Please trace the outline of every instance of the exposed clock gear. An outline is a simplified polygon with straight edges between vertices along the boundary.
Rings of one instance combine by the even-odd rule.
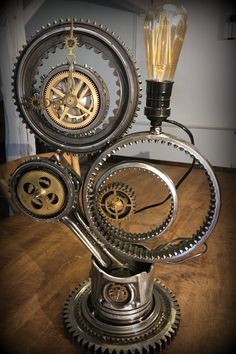
[[[107,296],[110,301],[115,304],[123,304],[128,302],[130,298],[130,290],[127,286],[127,285],[116,283],[114,283],[110,285],[107,290]]]
[[[91,123],[95,118],[99,110],[100,102],[99,93],[96,87],[90,79],[84,74],[77,72],[72,72],[72,77],[74,81],[74,87],[70,88],[68,83],[69,71],[62,71],[51,78],[46,87],[44,94],[44,98],[51,102],[50,106],[46,108],[48,115],[52,118],[55,123],[69,129],[79,129]]]
[[[132,188],[127,185],[123,183],[111,183],[99,191],[96,197],[97,208],[100,214],[108,220],[113,224],[115,224],[121,221],[125,221],[129,219],[131,215],[135,212],[135,192]]]

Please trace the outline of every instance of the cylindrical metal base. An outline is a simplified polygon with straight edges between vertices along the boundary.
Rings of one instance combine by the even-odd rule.
[[[176,334],[178,328],[180,317],[179,307],[173,294],[164,286],[158,282],[153,282],[153,265],[142,265],[144,270],[134,274],[129,274],[128,269],[117,269],[107,273],[99,267],[97,263],[93,260],[91,275],[91,280],[87,281],[82,284],[71,293],[65,304],[64,311],[64,316],[65,326],[67,330],[72,336],[73,340],[82,348],[84,352],[113,354],[118,353],[122,354],[155,353],[164,348],[166,344],[170,342]]]

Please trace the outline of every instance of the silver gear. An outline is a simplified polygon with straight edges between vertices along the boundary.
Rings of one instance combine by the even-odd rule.
[[[122,139],[106,150],[97,158],[86,177],[84,185],[83,195],[86,215],[88,219],[91,228],[98,238],[104,242],[115,251],[122,255],[138,261],[147,262],[167,261],[170,262],[178,261],[184,258],[198,247],[203,244],[210,235],[214,228],[218,218],[220,207],[220,195],[218,183],[211,167],[206,159],[198,152],[194,146],[169,134],[153,134],[145,132],[141,132],[132,134]],[[146,249],[139,245],[131,242],[124,241],[113,236],[112,232],[109,233],[97,225],[93,205],[94,204],[93,197],[96,188],[97,178],[101,171],[105,162],[123,148],[135,144],[141,144],[146,142],[151,143],[149,142],[165,144],[170,147],[173,147],[196,159],[196,163],[204,170],[209,187],[210,195],[210,199],[209,208],[202,224],[191,236],[173,244],[163,245],[158,246],[152,250]]]
[[[134,331],[130,324],[130,333],[125,335],[119,333],[119,329],[115,324],[106,326],[107,330],[104,330],[104,323],[96,318],[96,325],[94,324],[95,320],[89,297],[91,288],[90,281],[85,281],[74,290],[69,296],[65,303],[64,308],[63,316],[66,329],[78,346],[84,350],[88,350],[92,353],[121,354],[153,354],[158,352],[165,348],[175,336],[179,327],[180,317],[180,313],[179,306],[173,293],[167,288],[159,282],[154,283],[153,295],[156,301],[160,304],[161,312],[157,315],[153,309],[153,314],[149,314],[150,325],[145,327],[145,319],[139,323],[139,331]],[[129,331],[128,325],[125,331]],[[100,326],[97,325],[100,321]]]
[[[69,21],[51,25],[46,28],[44,28],[31,39],[22,51],[15,66],[14,73],[13,82],[15,103],[22,119],[30,130],[34,132],[44,143],[59,149],[78,154],[91,154],[99,151],[125,133],[132,123],[139,103],[140,92],[139,91],[139,79],[135,65],[131,57],[127,52],[123,45],[115,35],[102,27],[82,21],[78,22],[74,19],[73,30],[74,35],[79,38],[79,46],[84,46],[89,49],[93,48],[95,53],[102,54],[103,60],[108,60],[109,66],[113,68],[116,82],[119,87],[119,92],[120,96],[114,109],[114,116],[106,119],[103,123],[96,127],[96,135],[92,129],[82,136],[78,135],[74,132],[69,132],[63,133],[59,130],[52,127],[40,112],[31,110],[22,103],[27,97],[31,97],[33,93],[32,90],[39,67],[48,56],[58,48],[63,48],[64,44],[64,39],[71,29],[71,25]]]

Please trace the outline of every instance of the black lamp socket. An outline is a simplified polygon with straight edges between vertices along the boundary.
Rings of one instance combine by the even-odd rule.
[[[146,106],[144,112],[147,117],[151,122],[152,126],[160,126],[163,120],[166,120],[170,115],[170,109],[169,107],[170,103],[170,99],[172,91],[173,81],[166,81],[160,82],[152,80],[147,80],[146,91]]]

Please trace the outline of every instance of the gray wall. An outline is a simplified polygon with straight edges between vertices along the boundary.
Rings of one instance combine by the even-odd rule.
[[[174,85],[171,104],[172,112],[171,118],[183,123],[190,127],[195,137],[197,147],[210,161],[215,166],[236,167],[236,122],[235,118],[236,112],[236,100],[234,87],[236,80],[236,41],[223,40],[224,20],[228,10],[225,2],[218,1],[194,1],[185,0],[181,1],[188,13],[188,30],[174,80]],[[131,12],[105,6],[96,5],[90,2],[72,1],[46,1],[26,26],[26,32],[27,38],[43,25],[61,18],[74,17],[88,19],[101,23],[117,33],[126,43],[136,56],[143,81],[143,90],[145,94],[146,66],[143,33],[143,25],[144,17]],[[139,115],[132,131],[148,130],[148,124],[143,114],[143,110],[145,99],[144,94]],[[163,160],[181,160],[181,157],[163,149],[162,156]],[[176,129],[164,126],[164,130],[173,134],[183,136]],[[145,152],[145,156],[153,158],[153,151]],[[137,155],[142,153],[136,150]],[[109,1],[103,3],[110,4]]]

